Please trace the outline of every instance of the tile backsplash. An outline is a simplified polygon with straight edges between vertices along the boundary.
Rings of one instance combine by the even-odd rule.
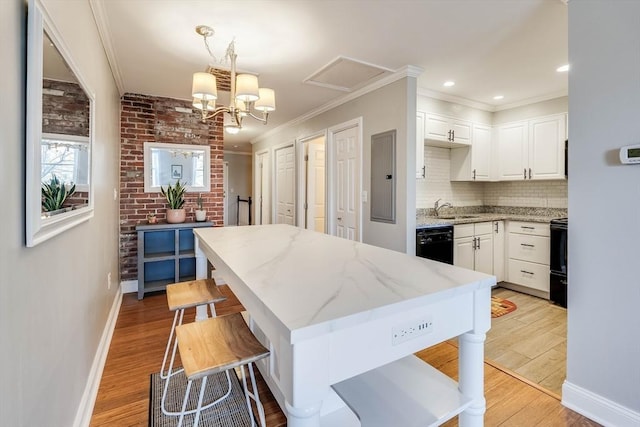
[[[432,208],[435,200],[441,198],[443,202],[449,202],[458,207],[469,206],[504,206],[558,208],[566,209],[568,205],[568,190],[566,181],[523,181],[501,182],[450,182],[450,149],[444,148],[425,146],[425,156],[426,178],[417,180],[416,191],[416,208]]]

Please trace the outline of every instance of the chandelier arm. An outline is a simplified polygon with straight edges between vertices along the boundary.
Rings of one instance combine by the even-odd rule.
[[[254,114],[250,111],[248,109],[245,113],[249,116],[256,120],[257,120],[263,123],[263,124],[267,124],[268,116],[268,112],[263,112],[262,117],[259,117]]]
[[[204,110],[202,110],[202,120],[204,121],[208,119],[214,118],[215,116],[220,114],[223,113],[229,113],[230,111],[229,107],[219,107],[212,111],[212,112],[208,113]]]

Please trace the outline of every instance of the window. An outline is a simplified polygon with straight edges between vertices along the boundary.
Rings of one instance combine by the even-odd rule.
[[[77,191],[89,192],[89,145],[90,141],[88,137],[56,134],[43,134],[41,145],[41,178],[42,182],[47,182],[51,180],[54,174],[59,180],[67,184],[74,183]]]

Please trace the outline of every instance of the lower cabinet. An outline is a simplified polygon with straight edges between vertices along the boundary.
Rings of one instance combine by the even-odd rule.
[[[138,299],[142,299],[145,293],[164,290],[167,284],[190,280],[194,280],[196,275],[196,263],[193,228],[210,227],[214,224],[210,222],[198,222],[196,223],[166,224],[144,224],[136,227],[138,242]]]
[[[493,222],[481,222],[483,223],[462,224],[454,226],[454,265],[488,274],[493,274],[493,265],[494,261],[493,246]]]
[[[549,294],[550,269],[549,265],[550,237],[549,224],[514,221],[509,221],[507,228],[508,233],[507,248],[508,257],[507,264],[507,281],[526,288],[530,290],[533,295],[548,298]]]

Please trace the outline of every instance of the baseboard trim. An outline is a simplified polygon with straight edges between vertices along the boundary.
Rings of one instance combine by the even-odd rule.
[[[134,293],[138,291],[138,281],[136,280],[128,280],[126,281],[122,281],[120,285],[121,289],[122,294],[129,293]]]
[[[91,367],[85,388],[76,415],[73,425],[75,427],[89,427],[103,371],[120,308],[122,301],[122,293],[117,291],[113,302]]]
[[[605,426],[618,427],[636,427],[640,425],[640,413],[631,410],[621,405],[585,389],[569,382],[565,381],[562,388],[562,404],[566,407],[581,414],[588,418]]]

